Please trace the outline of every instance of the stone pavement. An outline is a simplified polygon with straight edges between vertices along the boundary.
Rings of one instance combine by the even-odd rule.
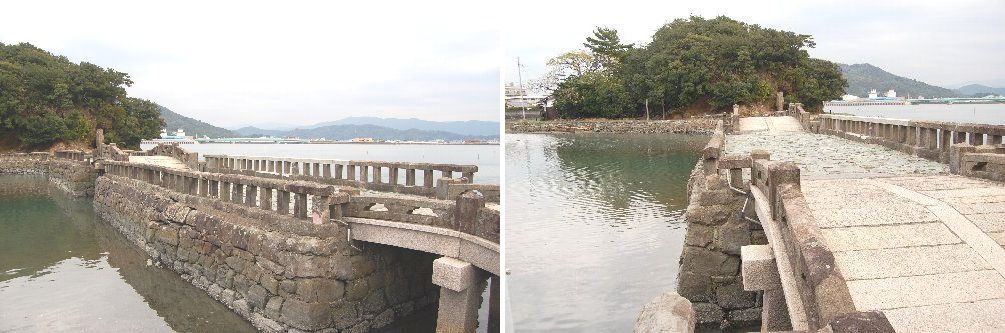
[[[803,193],[826,243],[835,254],[835,262],[847,280],[857,310],[882,310],[898,332],[1005,332],[1005,184],[950,175],[946,166],[879,146],[854,142],[831,136],[782,130],[771,120],[755,120],[744,123],[741,118],[740,134],[727,136],[726,154],[742,154],[754,149],[767,149],[774,160],[795,162],[801,167]],[[776,123],[790,123],[783,119]]]
[[[771,134],[797,132],[802,132],[801,124],[794,117],[746,117],[739,119],[739,132],[766,132]]]
[[[167,156],[129,156],[129,162],[141,163],[145,164],[156,165],[178,169],[186,170],[191,169],[186,165],[177,159]]]

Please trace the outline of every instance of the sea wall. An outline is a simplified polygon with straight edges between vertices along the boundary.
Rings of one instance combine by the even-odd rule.
[[[37,152],[35,153],[17,153],[0,155],[0,174],[25,174],[46,175],[49,181],[73,196],[82,196],[93,195],[95,178],[98,176],[89,162],[57,158],[46,152]]]
[[[714,132],[717,122],[721,118],[713,117],[703,117],[678,120],[655,120],[651,121],[639,120],[562,120],[540,121],[520,121],[507,123],[507,133],[564,133],[587,132],[614,133],[639,134],[662,134],[666,133],[689,134],[710,134]]]
[[[176,271],[184,278],[253,323],[259,329],[266,332],[362,332],[386,326],[397,319],[438,303],[439,287],[431,283],[434,255],[368,243],[361,251],[352,248],[347,240],[347,230],[338,223],[315,224],[308,220],[209,198],[182,194],[143,182],[106,174],[97,180],[94,203],[98,215],[108,221],[130,240],[148,253],[154,263]]]

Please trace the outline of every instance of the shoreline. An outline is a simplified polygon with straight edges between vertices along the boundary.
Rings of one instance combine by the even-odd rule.
[[[636,134],[690,134],[709,135],[713,133],[717,122],[721,118],[715,117],[666,120],[605,119],[577,120],[560,120],[532,121],[524,120],[506,123],[506,134],[529,133],[613,133]]]

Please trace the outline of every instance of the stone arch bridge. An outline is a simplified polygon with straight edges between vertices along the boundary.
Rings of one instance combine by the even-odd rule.
[[[112,145],[99,145],[92,154],[76,151],[57,152],[55,160],[68,160],[96,171],[93,181],[94,206],[99,215],[149,254],[155,264],[174,270],[265,332],[361,332],[378,329],[414,313],[435,309],[437,332],[473,332],[478,324],[478,309],[487,306],[489,332],[499,331],[499,186],[471,183],[478,167],[466,165],[306,159],[213,155],[200,157],[177,146],[161,144],[148,151],[124,151]]]

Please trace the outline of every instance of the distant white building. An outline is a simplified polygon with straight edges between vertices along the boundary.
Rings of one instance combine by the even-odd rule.
[[[871,89],[868,95],[869,100],[870,99],[874,99],[878,98],[878,94],[876,90],[877,89]]]
[[[845,101],[851,101],[861,99],[858,96],[849,94],[846,94],[842,96],[842,100]]]
[[[889,98],[896,98],[897,96],[896,92],[892,89],[891,89],[887,92],[886,92],[885,96]]]

